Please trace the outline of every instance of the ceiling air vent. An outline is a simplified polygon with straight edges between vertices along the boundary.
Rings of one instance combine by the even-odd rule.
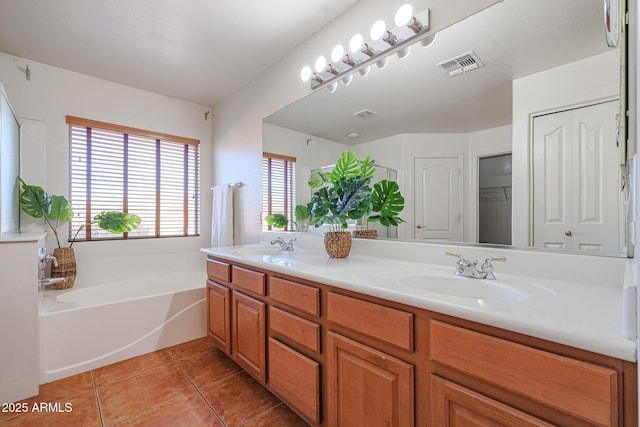
[[[366,119],[377,116],[380,113],[377,113],[368,109],[363,109],[365,110],[362,110],[353,114],[355,116],[364,119]]]
[[[436,65],[444,69],[450,77],[465,73],[483,66],[483,64],[473,50],[437,64]]]

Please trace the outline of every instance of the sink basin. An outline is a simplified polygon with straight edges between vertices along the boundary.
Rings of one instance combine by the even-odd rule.
[[[492,280],[478,279],[456,276],[452,273],[446,276],[438,273],[427,273],[423,274],[410,275],[399,278],[400,284],[418,290],[456,297],[483,300],[520,301],[527,300],[530,296],[529,292],[521,288],[521,284],[507,280]]]
[[[250,245],[235,249],[233,250],[234,254],[241,255],[273,255],[282,253],[278,246],[263,244],[256,244],[254,245]]]

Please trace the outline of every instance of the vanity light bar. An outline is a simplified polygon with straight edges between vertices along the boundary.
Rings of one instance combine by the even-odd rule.
[[[353,35],[348,45],[349,53],[345,53],[345,48],[341,45],[335,46],[331,53],[331,63],[327,63],[324,56],[320,56],[315,62],[315,72],[311,72],[311,67],[305,65],[300,75],[303,82],[310,81],[311,89],[315,89],[326,86],[333,92],[336,88],[337,79],[341,79],[344,85],[350,83],[352,73],[358,71],[360,75],[366,76],[371,64],[375,63],[380,69],[388,63],[388,57],[397,52],[400,58],[405,57],[409,51],[410,44],[429,36],[428,32],[430,28],[430,12],[428,8],[418,14],[414,14],[411,5],[405,4],[399,8],[395,16],[395,27],[388,29],[384,21],[380,20],[375,22],[370,32],[371,40],[366,43],[360,34]]]

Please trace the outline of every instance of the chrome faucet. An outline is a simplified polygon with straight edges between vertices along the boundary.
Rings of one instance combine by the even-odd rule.
[[[279,237],[271,241],[271,245],[278,245],[281,251],[293,251],[294,249],[293,242],[297,240],[294,238],[285,243],[285,240],[281,237]]]
[[[40,279],[40,285],[45,286],[62,283],[63,283],[67,280],[63,277],[58,277],[60,278],[44,278]]]
[[[450,252],[446,252],[447,255],[457,257],[455,274],[459,276],[475,278],[480,279],[495,280],[496,278],[493,272],[493,268],[492,261],[506,261],[506,257],[494,257],[486,258],[479,271],[476,267],[478,261],[471,261],[463,257],[462,255]]]
[[[52,264],[54,267],[58,267],[58,263],[57,259],[53,255],[45,254],[44,261],[45,263],[52,262]]]

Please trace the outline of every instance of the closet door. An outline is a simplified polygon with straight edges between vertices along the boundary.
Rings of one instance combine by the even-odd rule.
[[[534,216],[534,246],[547,248],[613,252],[622,251],[620,239],[621,213],[620,209],[622,196],[618,183],[619,168],[618,163],[618,148],[616,142],[616,126],[617,100],[587,107],[536,117],[533,122]]]

